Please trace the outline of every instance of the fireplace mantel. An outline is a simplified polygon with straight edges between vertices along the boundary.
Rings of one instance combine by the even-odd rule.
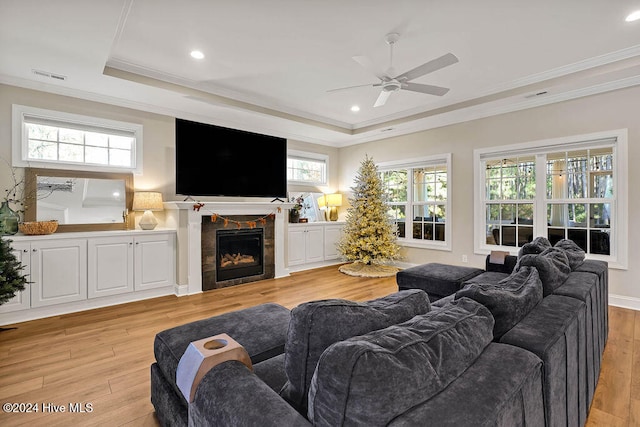
[[[274,213],[275,257],[275,278],[288,276],[289,272],[285,265],[285,220],[287,216],[287,210],[294,205],[293,203],[273,202],[203,202],[198,211],[199,202],[164,202],[167,228],[174,228],[178,230],[178,295],[194,294],[202,292],[201,241],[201,227],[203,215],[208,217],[214,214],[223,216],[234,215],[252,215],[261,216]],[[186,270],[186,275],[182,273]]]

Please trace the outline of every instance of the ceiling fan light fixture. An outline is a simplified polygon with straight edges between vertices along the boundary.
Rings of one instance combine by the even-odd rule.
[[[636,10],[627,16],[625,20],[627,22],[632,22],[637,20],[640,19],[640,10]]]
[[[400,89],[401,88],[401,84],[394,80],[393,81],[385,82],[382,87],[382,90],[386,92],[394,92]]]
[[[204,54],[201,51],[197,50],[192,50],[190,53],[191,57],[192,57],[195,59],[202,59],[204,58]]]

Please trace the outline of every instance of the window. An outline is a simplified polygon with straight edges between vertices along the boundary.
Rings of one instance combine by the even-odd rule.
[[[297,183],[315,185],[327,185],[327,170],[328,156],[315,153],[300,152],[289,150],[287,162],[287,181]]]
[[[396,224],[399,243],[408,246],[426,247],[450,250],[450,221],[447,216],[450,211],[450,155],[421,159],[410,163],[387,163],[379,165],[380,174],[390,214]]]
[[[583,249],[589,258],[608,261],[614,267],[627,268],[627,243],[624,237],[627,229],[627,153],[626,131],[612,131],[604,133],[536,142],[492,149],[475,150],[476,174],[476,251],[481,253],[498,248],[516,253],[519,248],[537,236],[545,236],[553,244],[562,239],[570,239]]]
[[[26,166],[59,167],[64,164],[64,168],[82,170],[134,171],[142,172],[136,161],[141,154],[142,138],[142,125],[108,120],[91,117],[14,105],[14,129],[19,130],[14,136],[14,153],[13,161],[15,166]]]

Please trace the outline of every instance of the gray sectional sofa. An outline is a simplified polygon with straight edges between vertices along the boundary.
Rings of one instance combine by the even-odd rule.
[[[490,267],[463,284],[459,290],[432,303],[423,289],[405,289],[379,299],[362,303],[334,299],[304,303],[290,311],[276,304],[265,304],[176,327],[159,333],[154,342],[156,361],[151,367],[151,399],[161,424],[168,426],[345,426],[349,425],[456,426],[577,426],[584,425],[593,396],[607,335],[607,263],[587,260],[568,240],[553,246],[540,237],[521,249],[519,256],[511,258],[501,267]],[[191,403],[187,403],[176,385],[176,367],[189,342],[225,332],[245,347],[253,362],[253,371],[237,360],[217,364],[204,376]]]

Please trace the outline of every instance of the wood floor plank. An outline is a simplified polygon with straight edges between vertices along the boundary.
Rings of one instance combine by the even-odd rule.
[[[59,405],[74,403],[92,403],[94,412],[82,414],[63,413],[12,414],[0,413],[0,426],[61,426],[78,425],[155,427],[159,425],[150,402],[150,384],[149,369],[153,360],[153,341],[156,333],[175,326],[266,302],[274,302],[290,308],[310,300],[340,298],[362,301],[377,298],[397,291],[395,278],[361,278],[343,275],[335,266],[295,273],[285,278],[266,280],[182,297],[168,296],[16,324],[17,330],[0,332],[0,399],[4,402],[47,402]],[[637,425],[640,415],[640,315],[634,311],[610,306],[610,339],[606,346],[601,375],[587,423],[588,427]]]

